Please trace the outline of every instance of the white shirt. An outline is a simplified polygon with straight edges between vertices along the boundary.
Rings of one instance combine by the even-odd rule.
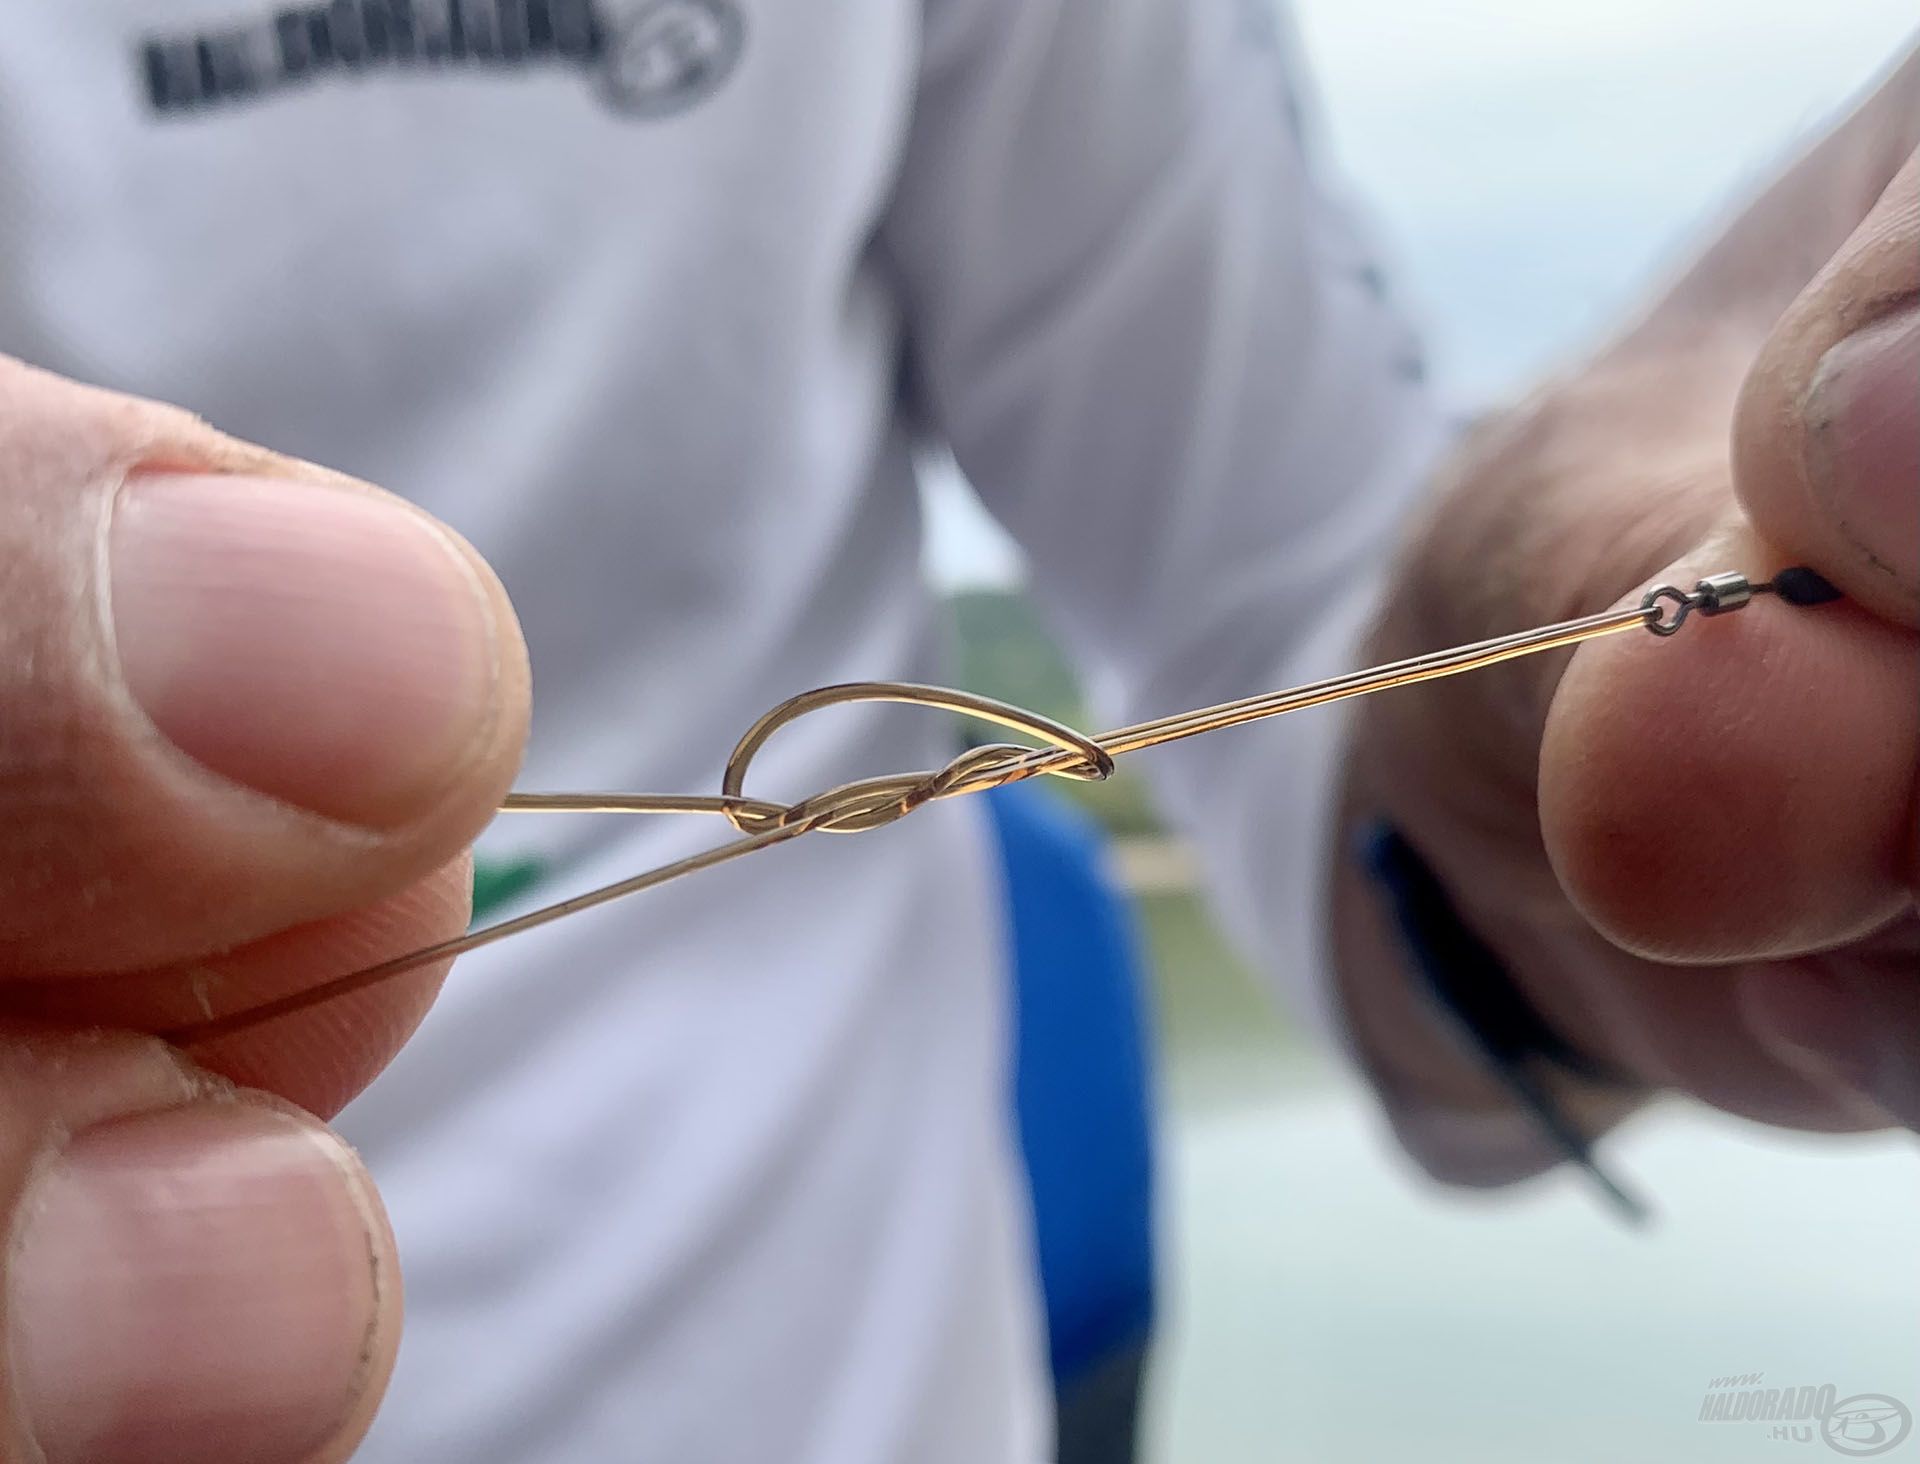
[[[915,437],[942,440],[1031,559],[1035,589],[1113,719],[1179,710],[1343,666],[1349,626],[1327,613],[1367,578],[1435,438],[1405,332],[1298,135],[1285,36],[1253,0],[460,0],[457,43],[444,1],[8,0],[0,54],[0,349],[78,378],[185,404],[227,430],[395,488],[461,528],[497,566],[524,620],[535,673],[535,723],[523,787],[711,791],[733,739],[775,699],[840,679],[941,677],[938,620],[920,579]],[[1008,1117],[999,895],[975,811],[953,803],[858,839],[817,836],[465,959],[417,1040],[344,1119],[385,1190],[407,1270],[408,1336],[368,1460],[517,1464],[959,1464],[1038,1459],[1046,1448],[1042,1352]],[[1311,970],[1332,718],[1312,713],[1141,758],[1200,839],[1235,927],[1283,981]],[[924,712],[834,710],[777,738],[747,791],[782,797],[945,760],[955,729]],[[717,823],[597,818],[502,824],[490,847],[551,862],[568,891],[633,872],[726,835]]]

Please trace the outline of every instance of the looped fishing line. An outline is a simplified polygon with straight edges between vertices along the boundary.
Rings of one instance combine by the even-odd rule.
[[[273,1000],[162,1034],[183,1046],[219,1038],[338,998],[537,927],[814,832],[857,833],[883,828],[931,802],[985,791],[1041,775],[1096,782],[1111,775],[1116,757],[1154,746],[1344,699],[1471,671],[1509,660],[1632,630],[1670,638],[1694,612],[1709,617],[1744,607],[1757,594],[1771,594],[1793,605],[1814,605],[1838,598],[1838,591],[1810,570],[1795,567],[1757,585],[1736,572],[1708,576],[1689,593],[1667,584],[1648,591],[1638,608],[1606,612],[1090,736],[1038,714],[983,696],[950,689],[889,682],[848,683],[801,693],[770,710],[743,735],[726,762],[719,795],[513,794],[502,804],[502,812],[695,813],[723,816],[742,837],[609,885]],[[997,743],[968,749],[935,771],[858,779],[789,804],[747,797],[744,785],[754,757],[779,730],[803,716],[830,706],[863,702],[903,703],[971,716],[1035,738],[1042,747]]]

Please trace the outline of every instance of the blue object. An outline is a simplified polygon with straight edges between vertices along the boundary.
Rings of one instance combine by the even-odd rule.
[[[1154,1318],[1154,1211],[1151,1055],[1137,938],[1126,904],[1105,877],[1097,828],[1075,810],[1036,788],[1014,784],[987,798],[1005,870],[1014,981],[1016,1111],[1031,1191],[1055,1385],[1067,1385],[1110,1356],[1142,1346]]]

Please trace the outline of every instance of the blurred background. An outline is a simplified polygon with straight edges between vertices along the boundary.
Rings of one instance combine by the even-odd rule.
[[[1499,1197],[1446,1195],[1422,1184],[1388,1148],[1364,1095],[1264,1002],[1192,896],[1184,851],[1161,833],[1137,786],[1124,780],[1082,794],[1106,829],[1152,953],[1161,1045],[1164,1314],[1152,1387],[1147,1459],[1162,1464],[1375,1463],[1576,1464],[1826,1457],[1822,1443],[1767,1439],[1765,1429],[1696,1421],[1711,1379],[1760,1372],[1768,1386],[1834,1383],[1840,1393],[1889,1392],[1920,1408],[1920,1170],[1910,1138],[1812,1141],[1676,1108],[1648,1114],[1610,1145],[1612,1163],[1655,1201],[1654,1225],[1628,1233],[1572,1178],[1556,1177]],[[1427,321],[1438,384],[1462,416],[1501,401],[1576,352],[1679,262],[1737,201],[1877,72],[1915,28],[1913,0],[1605,0],[1301,1],[1296,8],[1322,92],[1321,142],[1375,215],[1399,260],[1400,289]],[[931,473],[932,573],[950,593],[967,685],[1077,721],[1077,691],[1020,592],[1020,561],[951,473]],[[1920,1438],[1887,1455],[1920,1459]]]

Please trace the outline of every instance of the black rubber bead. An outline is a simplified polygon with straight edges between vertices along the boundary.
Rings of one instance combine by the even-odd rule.
[[[1784,601],[1799,606],[1812,606],[1832,602],[1843,598],[1842,592],[1815,571],[1805,567],[1792,567],[1779,572],[1772,580],[1773,589]]]

